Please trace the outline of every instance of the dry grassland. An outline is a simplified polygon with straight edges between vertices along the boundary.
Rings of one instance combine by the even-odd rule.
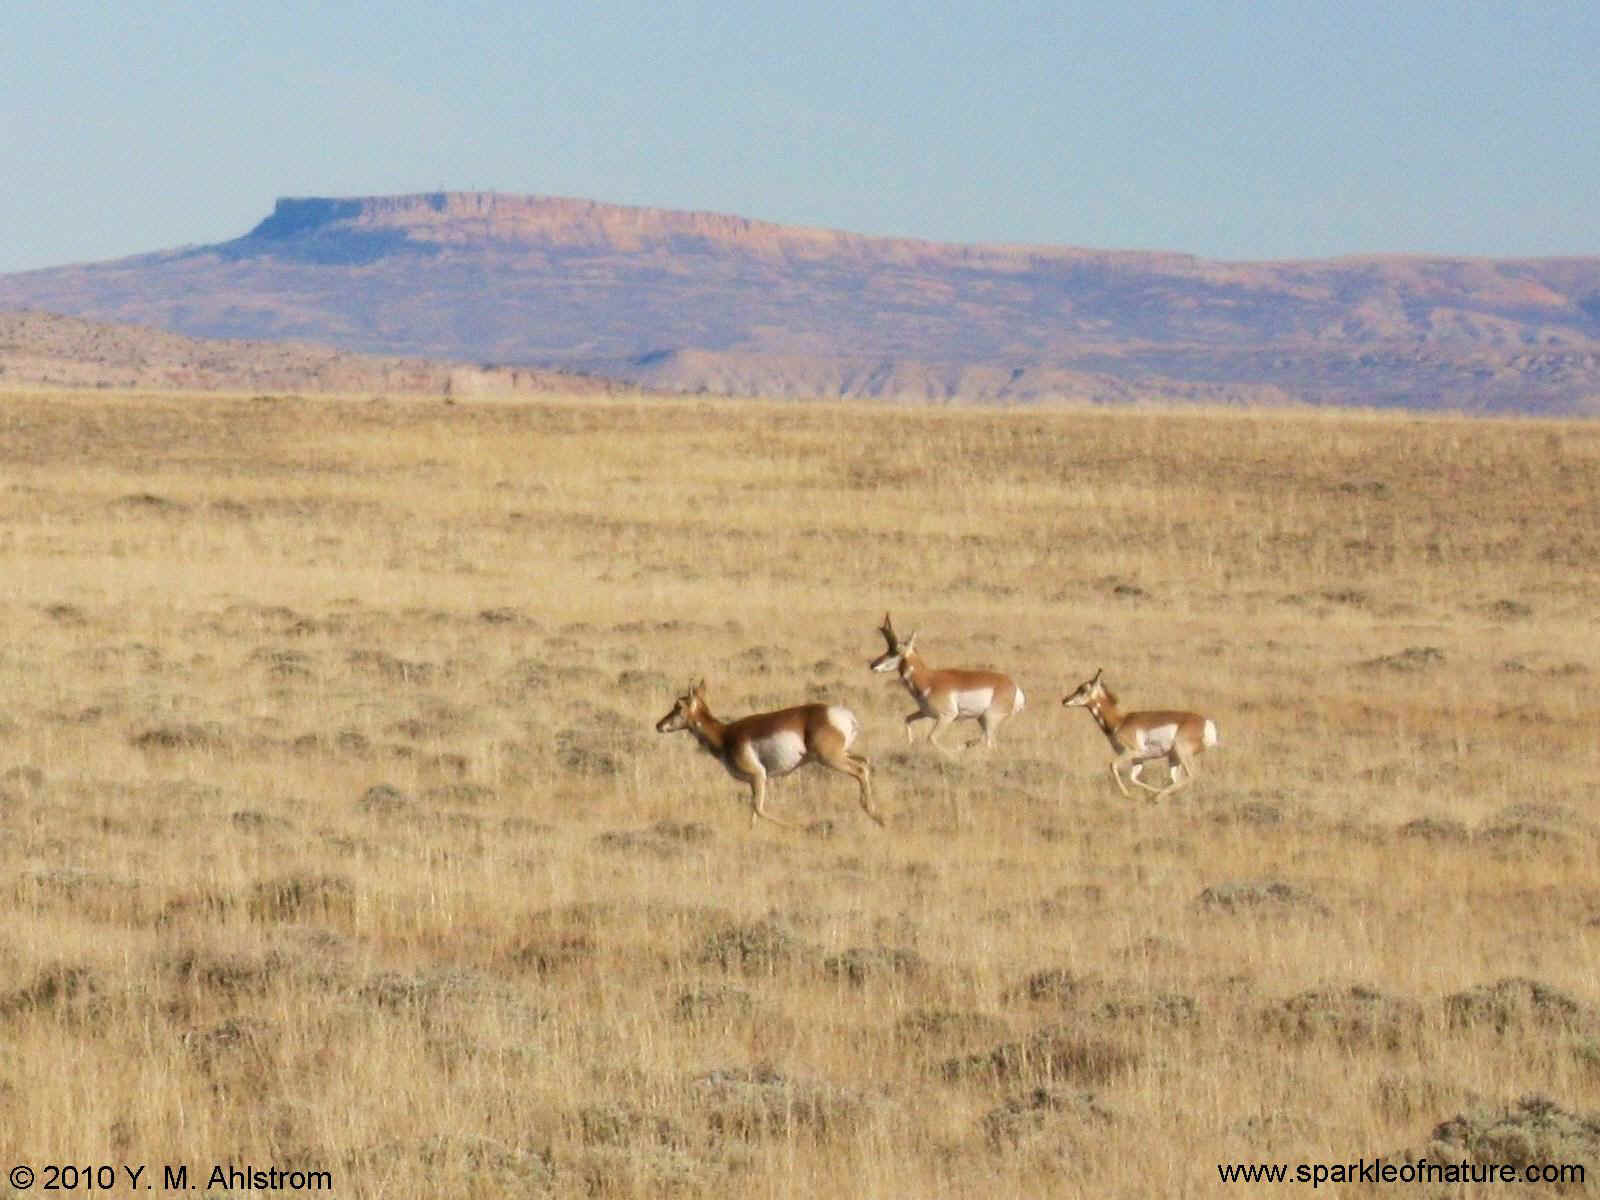
[[[511,405],[32,392],[0,396],[0,879],[0,1149],[10,1162],[184,1164],[203,1187],[213,1162],[327,1170],[345,1196],[1221,1196],[1219,1161],[1338,1162],[1392,1155],[1586,1163],[1600,1174],[1600,813],[1596,813],[1600,425],[1314,414],[905,410],[561,398]],[[750,828],[745,792],[685,736],[651,730],[692,675],[723,717],[825,697],[861,716],[888,830],[863,818],[850,779],[809,769],[777,783],[774,810],[810,829]],[[866,670],[886,608],[932,663],[1010,670],[1029,696],[990,754],[904,745],[905,692]],[[1131,706],[1200,708],[1222,729],[1194,787],[1161,804],[1122,800],[1106,775],[1106,742],[1061,696],[1099,667]]]

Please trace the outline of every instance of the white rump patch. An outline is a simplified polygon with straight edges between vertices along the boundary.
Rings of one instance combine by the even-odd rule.
[[[752,747],[766,772],[772,776],[783,775],[797,768],[806,758],[806,750],[803,736],[799,732],[783,731],[771,734],[755,742]]]
[[[832,705],[827,708],[826,718],[829,724],[840,731],[844,739],[845,749],[858,737],[860,728],[859,721],[850,709],[837,705]]]

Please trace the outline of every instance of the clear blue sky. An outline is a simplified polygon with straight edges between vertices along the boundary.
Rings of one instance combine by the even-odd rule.
[[[1600,0],[1263,0],[1208,4],[1203,0],[961,0],[731,3],[348,0],[9,0],[0,34],[0,272],[109,258],[238,236],[266,215],[276,197],[481,189],[731,213],[773,221],[936,239],[1177,250],[1230,260],[1368,253],[1600,254]]]

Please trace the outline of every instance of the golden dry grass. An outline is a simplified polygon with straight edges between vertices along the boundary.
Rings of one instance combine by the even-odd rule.
[[[1586,1113],[1600,1106],[1600,886],[1593,597],[1600,540],[1600,426],[1308,413],[953,411],[560,399],[506,405],[34,392],[0,397],[0,801],[5,917],[0,943],[0,1152],[27,1163],[251,1164],[331,1171],[340,1195],[1147,1196],[1220,1194],[1219,1161],[1341,1162],[1423,1148],[1441,1120],[1499,1114],[1524,1157],[1600,1164]],[[651,732],[689,676],[704,675],[720,716],[826,697],[858,712],[890,829],[862,817],[849,779],[805,770],[776,786],[776,810],[811,829],[750,828],[744,792],[684,736]],[[1001,666],[1029,695],[992,754],[939,755],[902,741],[906,694],[865,670],[886,608],[934,665]],[[1060,697],[1099,666],[1129,705],[1201,708],[1223,732],[1195,787],[1162,804],[1123,801],[1105,774],[1108,747]]]

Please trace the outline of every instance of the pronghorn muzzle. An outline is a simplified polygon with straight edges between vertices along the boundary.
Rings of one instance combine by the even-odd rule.
[[[687,698],[680,698],[675,704],[672,710],[657,722],[655,728],[658,733],[668,733],[687,729],[690,704]]]

